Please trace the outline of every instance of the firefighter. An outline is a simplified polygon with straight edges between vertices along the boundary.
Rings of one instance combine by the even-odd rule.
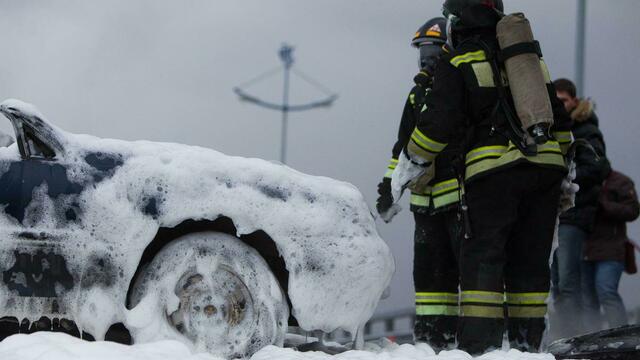
[[[407,164],[431,168],[435,159],[448,148],[449,144],[464,138],[465,170],[463,201],[465,232],[460,251],[460,316],[458,332],[458,347],[474,355],[501,347],[505,325],[505,315],[508,315],[507,332],[512,348],[533,352],[538,351],[545,327],[546,304],[550,281],[548,261],[551,249],[561,190],[561,182],[567,173],[565,155],[572,141],[570,129],[571,121],[558,98],[543,61],[533,63],[541,67],[542,96],[549,96],[553,121],[545,141],[534,143],[526,149],[519,146],[524,143],[515,137],[523,134],[514,128],[513,112],[514,102],[501,58],[506,52],[498,53],[496,25],[504,17],[502,0],[446,0],[443,9],[447,18],[448,40],[454,50],[441,58],[436,68],[432,88],[426,99],[425,107],[398,168],[403,169]],[[533,52],[534,46],[523,46],[513,52]],[[393,191],[398,188],[394,177]]]
[[[456,210],[459,198],[459,189],[451,158],[443,155],[438,161],[435,179],[428,184],[420,184],[413,187],[410,202],[410,208],[414,215],[415,222],[413,274],[416,298],[416,319],[414,325],[415,342],[426,342],[436,349],[446,349],[454,346],[458,311],[458,276],[456,251],[460,230],[458,214]],[[377,210],[384,217],[391,209],[393,202],[390,189],[391,177],[403,148],[407,146],[419,115],[424,106],[424,99],[431,86],[432,75],[437,61],[444,51],[443,47],[446,42],[446,18],[435,18],[425,23],[415,34],[412,43],[420,52],[420,73],[414,78],[415,86],[411,91],[405,105],[400,124],[397,140],[392,151],[392,158],[383,180],[378,186],[379,197],[377,203]]]

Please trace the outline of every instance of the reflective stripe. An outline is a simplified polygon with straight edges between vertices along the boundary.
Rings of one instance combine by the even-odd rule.
[[[468,317],[491,318],[504,318],[504,310],[502,307],[490,306],[468,305],[462,305],[460,311],[461,309],[461,316]]]
[[[480,51],[471,52],[461,55],[455,57],[450,60],[450,62],[453,66],[458,67],[462,64],[464,63],[468,63],[474,61],[482,61],[486,60],[486,56],[484,51],[482,50],[478,50]]]
[[[551,165],[566,169],[566,166],[562,150],[558,142],[552,141],[538,146],[538,155],[527,157],[516,148],[512,146],[508,148],[504,146],[491,146],[479,148],[472,151],[467,154],[466,167],[466,179],[469,179],[483,172],[500,167],[513,162],[521,160],[525,160],[532,163],[544,165]]]
[[[506,296],[508,304],[519,305],[545,305],[549,294],[548,292],[533,292],[531,293],[507,293]]]
[[[438,209],[443,207],[449,205],[460,202],[461,198],[460,195],[460,191],[455,191],[450,193],[436,197],[433,197],[433,201],[434,209]]]
[[[432,162],[436,159],[437,154],[424,149],[420,146],[412,139],[409,143],[407,147],[409,154],[413,156],[417,156],[426,161],[427,162]]]
[[[571,132],[572,131],[555,131],[557,132],[553,132],[553,136],[560,144],[573,142],[573,136]]]
[[[441,293],[433,292],[435,293],[425,292],[416,293],[416,303],[447,303],[458,304],[458,293],[445,293],[439,292]]]
[[[459,307],[456,305],[416,305],[416,315],[421,316],[435,316],[439,315],[450,316],[459,316]]]
[[[410,203],[411,204],[415,206],[424,207],[429,207],[430,203],[430,197],[427,195],[425,195],[411,194]]]
[[[471,64],[472,68],[477,80],[479,87],[495,87],[494,75],[493,71],[489,62],[480,62]]]
[[[508,151],[508,146],[484,146],[486,147],[481,147],[473,150],[469,152],[466,156],[466,163],[467,165],[472,162],[488,157],[495,156],[501,156]]]
[[[457,179],[453,179],[441,182],[434,185],[432,191],[432,196],[437,196],[440,194],[459,188],[459,185]]]
[[[447,145],[447,144],[436,141],[423,134],[420,130],[416,128],[413,132],[411,138],[419,145],[425,149],[432,152],[437,153],[441,152]]]
[[[504,293],[487,291],[462,291],[461,296],[461,302],[487,303],[488,304],[504,304]]]
[[[409,99],[412,106],[415,105],[415,93],[414,95],[413,93],[409,95]]]
[[[508,316],[514,318],[544,318],[547,313],[547,309],[546,305],[544,306],[530,306],[526,307],[520,306],[508,306]]]
[[[391,159],[386,172],[384,176],[384,178],[391,178],[394,171],[399,161],[400,160],[396,159],[393,158]]]
[[[560,154],[562,154],[562,152],[559,143],[556,141],[550,141],[544,144],[538,145],[537,150],[538,148],[538,153],[545,153],[552,152]]]

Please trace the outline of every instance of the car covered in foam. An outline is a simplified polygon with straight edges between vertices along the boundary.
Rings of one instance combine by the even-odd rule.
[[[225,357],[246,356],[269,344],[282,345],[288,323],[309,331],[331,332],[339,328],[356,334],[373,312],[395,268],[389,248],[376,232],[374,219],[360,192],[350,184],[323,177],[305,175],[281,164],[255,159],[228,156],[207,148],[145,141],[130,142],[68,133],[51,124],[35,107],[17,100],[7,100],[0,105],[0,112],[12,122],[16,143],[0,149],[0,318],[15,320],[25,332],[30,321],[41,327],[68,328],[71,322],[80,331],[102,340],[116,325],[127,329],[135,343],[172,338]]]

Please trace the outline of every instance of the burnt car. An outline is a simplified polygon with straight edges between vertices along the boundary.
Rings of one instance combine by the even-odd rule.
[[[196,348],[226,357],[246,356],[269,344],[282,345],[289,323],[308,331],[330,332],[339,328],[356,334],[372,314],[395,269],[389,248],[376,232],[374,219],[360,192],[350,184],[323,177],[305,175],[283,165],[262,160],[233,157],[202,147],[144,141],[129,142],[68,133],[49,123],[35,107],[17,100],[8,100],[0,104],[0,112],[9,119],[15,131],[15,144],[0,148],[0,318],[18,324],[19,331],[70,329],[102,340],[114,329],[125,329],[136,343],[175,338]]]

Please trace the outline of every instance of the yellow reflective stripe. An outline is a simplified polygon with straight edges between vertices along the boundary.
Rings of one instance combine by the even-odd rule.
[[[449,303],[458,304],[458,293],[434,293],[422,292],[420,293],[416,293],[416,303]]]
[[[437,315],[446,316],[458,316],[459,312],[459,307],[456,305],[416,305],[416,315],[421,316],[439,316]]]
[[[468,153],[466,157],[466,178],[467,180],[479,174],[492,169],[497,168],[516,161],[523,160],[536,164],[549,165],[565,168],[566,166],[563,154],[563,150],[557,141],[550,141],[545,144],[538,146],[538,155],[528,157],[521,153],[516,147],[512,145],[507,148],[506,146],[488,146],[475,149]]]
[[[415,294],[417,299],[419,297],[430,296],[453,296],[458,297],[458,293],[456,292],[416,292]]]
[[[436,197],[433,197],[433,199],[434,209],[438,209],[442,207],[456,203],[460,201],[460,191],[455,191],[450,193]]]
[[[479,87],[495,87],[495,84],[493,71],[489,62],[479,62],[471,64],[473,70]]]
[[[424,195],[412,194],[410,200],[410,204],[421,207],[429,207],[430,203],[430,197],[426,195]]]
[[[471,52],[461,55],[455,57],[450,60],[450,62],[453,66],[458,67],[462,64],[464,63],[468,63],[474,61],[482,61],[486,60],[486,56],[484,51],[482,50],[478,50],[480,51]]]
[[[537,146],[537,150],[539,153],[544,152],[553,152],[561,154],[562,152],[560,146],[560,144],[556,141],[548,141],[547,143],[543,144]]]
[[[493,156],[501,156],[508,151],[508,146],[484,146],[486,147],[481,147],[473,150],[469,152],[466,156],[466,164],[485,158]]]
[[[531,306],[527,307],[517,306],[508,306],[508,316],[514,318],[544,318],[547,313],[547,306]]]
[[[497,168],[516,161],[523,160],[536,164],[547,165],[551,165],[564,168],[566,169],[566,165],[562,154],[552,153],[545,153],[530,157],[526,157],[519,151],[513,151],[507,153],[499,158],[493,159],[486,159],[467,166],[466,169],[466,180],[470,179],[475,176],[486,171]]]
[[[413,94],[410,94],[409,99],[412,106],[415,105],[415,94],[411,93]]]
[[[423,159],[428,162],[433,162],[437,155],[437,154],[424,149],[413,141],[413,138],[409,143],[407,148],[410,155],[414,155],[419,157]]]
[[[399,161],[398,159],[392,158],[390,161],[390,162],[387,169],[388,169],[385,173],[384,178],[391,178],[394,171]]]
[[[504,318],[504,310],[502,307],[490,306],[468,305],[462,305],[460,310],[461,316],[466,317],[492,318]]]
[[[557,132],[553,132],[553,136],[560,144],[569,143],[573,142],[573,136],[571,132],[572,131],[555,131]]]
[[[507,293],[506,296],[508,304],[521,305],[544,305],[549,295],[549,292],[533,292],[529,293]]]
[[[432,195],[432,196],[436,196],[443,193],[459,188],[458,180],[456,179],[452,179],[438,183],[433,186]]]
[[[475,291],[462,291],[461,296],[461,302],[473,302],[495,304],[500,304],[504,303],[504,293],[499,292],[483,291]]]
[[[423,147],[423,148],[432,152],[437,153],[441,152],[447,145],[447,144],[436,141],[423,134],[420,130],[416,128],[413,132],[411,138],[413,140],[419,145]]]

